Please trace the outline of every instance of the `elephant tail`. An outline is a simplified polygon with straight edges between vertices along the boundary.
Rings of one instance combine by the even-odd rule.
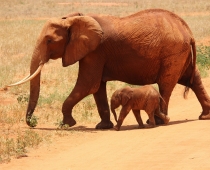
[[[162,100],[165,105],[166,105],[166,102],[165,101],[159,93],[159,99]]]
[[[191,42],[191,51],[192,57],[192,61],[191,65],[192,63],[192,68],[193,68],[190,80],[190,85],[185,87],[184,93],[183,95],[186,100],[187,98],[187,96],[189,92],[190,86],[192,86],[195,74],[196,66],[196,57],[197,59],[196,54],[196,48],[195,41],[192,37]]]
[[[192,63],[193,69],[190,81],[191,86],[193,84],[194,74],[195,76],[196,64],[196,57],[197,59],[196,53],[196,49],[195,40],[193,39],[191,40],[192,52]]]

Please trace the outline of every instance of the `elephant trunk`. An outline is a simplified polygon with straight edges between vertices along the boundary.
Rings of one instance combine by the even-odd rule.
[[[112,112],[114,116],[116,123],[117,121],[117,115],[115,111],[115,109],[119,107],[120,106],[120,102],[118,98],[116,97],[118,93],[118,91],[115,91],[112,96],[110,101],[111,109]]]
[[[113,107],[111,107],[111,110],[114,116],[116,123],[117,121],[117,116],[115,110],[115,108]]]
[[[30,94],[28,106],[26,114],[26,121],[27,125],[33,127],[37,125],[32,124],[31,121],[32,116],[38,101],[40,89],[40,83],[41,69],[38,74],[31,80],[30,81]],[[40,69],[40,65],[43,65],[40,58],[40,51],[35,48],[32,58],[30,68],[30,72],[31,76],[34,72],[36,72],[39,67]]]

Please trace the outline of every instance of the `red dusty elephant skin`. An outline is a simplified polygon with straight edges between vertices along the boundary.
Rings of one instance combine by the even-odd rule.
[[[79,61],[79,72],[77,81],[71,93],[64,102],[62,107],[63,119],[63,123],[72,126],[77,123],[72,116],[72,109],[76,104],[89,94],[93,94],[101,120],[101,122],[95,127],[101,129],[112,128],[113,124],[110,120],[110,112],[107,98],[106,85],[107,81],[117,80],[136,85],[142,85],[158,83],[160,93],[165,102],[160,102],[161,110],[164,114],[168,115],[168,104],[172,91],[177,83],[191,88],[196,95],[202,107],[202,112],[198,119],[210,119],[210,99],[203,86],[199,72],[195,65],[196,59],[196,55],[195,42],[191,31],[185,21],[175,14],[166,10],[156,9],[151,9],[138,12],[132,15],[120,18],[115,16],[93,15],[83,15],[79,13],[71,14],[61,18],[49,20],[44,26],[38,39],[31,59],[30,74],[36,73],[32,77],[28,77],[18,83],[13,85],[21,84],[30,79],[30,95],[29,102],[26,114],[26,121],[29,126],[31,117],[35,109],[39,97],[41,68],[51,59],[55,59],[62,58],[63,67],[66,67]]]
[[[149,117],[149,121],[150,127],[154,127],[156,125],[155,121],[154,116],[155,115],[161,118],[164,122],[166,124],[168,123],[170,119],[164,114],[160,112],[160,101],[163,100],[159,93],[153,86],[149,85],[146,85],[139,88],[135,88],[127,87],[116,90],[113,94],[111,98],[111,110],[114,116],[117,123],[117,124],[114,128],[119,131],[124,119],[130,111],[131,110],[132,110],[137,121],[139,125],[139,128],[144,128],[140,113],[140,110],[145,110]],[[119,117],[118,121],[115,110],[115,109],[119,107],[121,104],[122,106]]]

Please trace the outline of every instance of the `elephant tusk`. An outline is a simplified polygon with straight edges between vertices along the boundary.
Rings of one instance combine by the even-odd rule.
[[[45,64],[41,64],[38,68],[31,76],[29,75],[25,77],[25,78],[18,82],[5,86],[5,88],[15,86],[20,85],[29,81],[33,79],[36,75],[40,73],[41,70],[44,65]]]
[[[18,82],[17,83],[21,82],[25,80],[30,77],[30,74],[27,75],[27,76]]]
[[[2,88],[0,88],[0,91],[4,91],[8,89],[6,88],[9,87],[13,84],[9,85],[8,85]],[[24,78],[18,82],[14,84],[16,84],[19,83],[25,80],[29,77],[30,77],[30,74],[28,75]]]

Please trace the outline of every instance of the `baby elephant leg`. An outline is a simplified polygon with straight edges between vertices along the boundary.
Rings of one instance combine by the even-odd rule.
[[[155,127],[156,125],[154,117],[154,111],[150,112],[148,112],[149,119],[149,123],[148,127],[151,128]]]
[[[164,122],[164,124],[168,124],[168,123],[170,120],[170,118],[166,115],[160,112],[160,111],[159,107],[157,110],[156,108],[155,115],[157,116],[163,120]]]
[[[126,107],[122,107],[121,111],[120,112],[119,118],[118,119],[116,127],[115,125],[114,128],[115,130],[119,131],[121,126],[123,122],[123,121],[128,114],[130,110],[129,111]]]
[[[144,128],[144,123],[143,125],[142,119],[140,114],[140,110],[132,110],[133,113],[139,125],[139,128]]]

